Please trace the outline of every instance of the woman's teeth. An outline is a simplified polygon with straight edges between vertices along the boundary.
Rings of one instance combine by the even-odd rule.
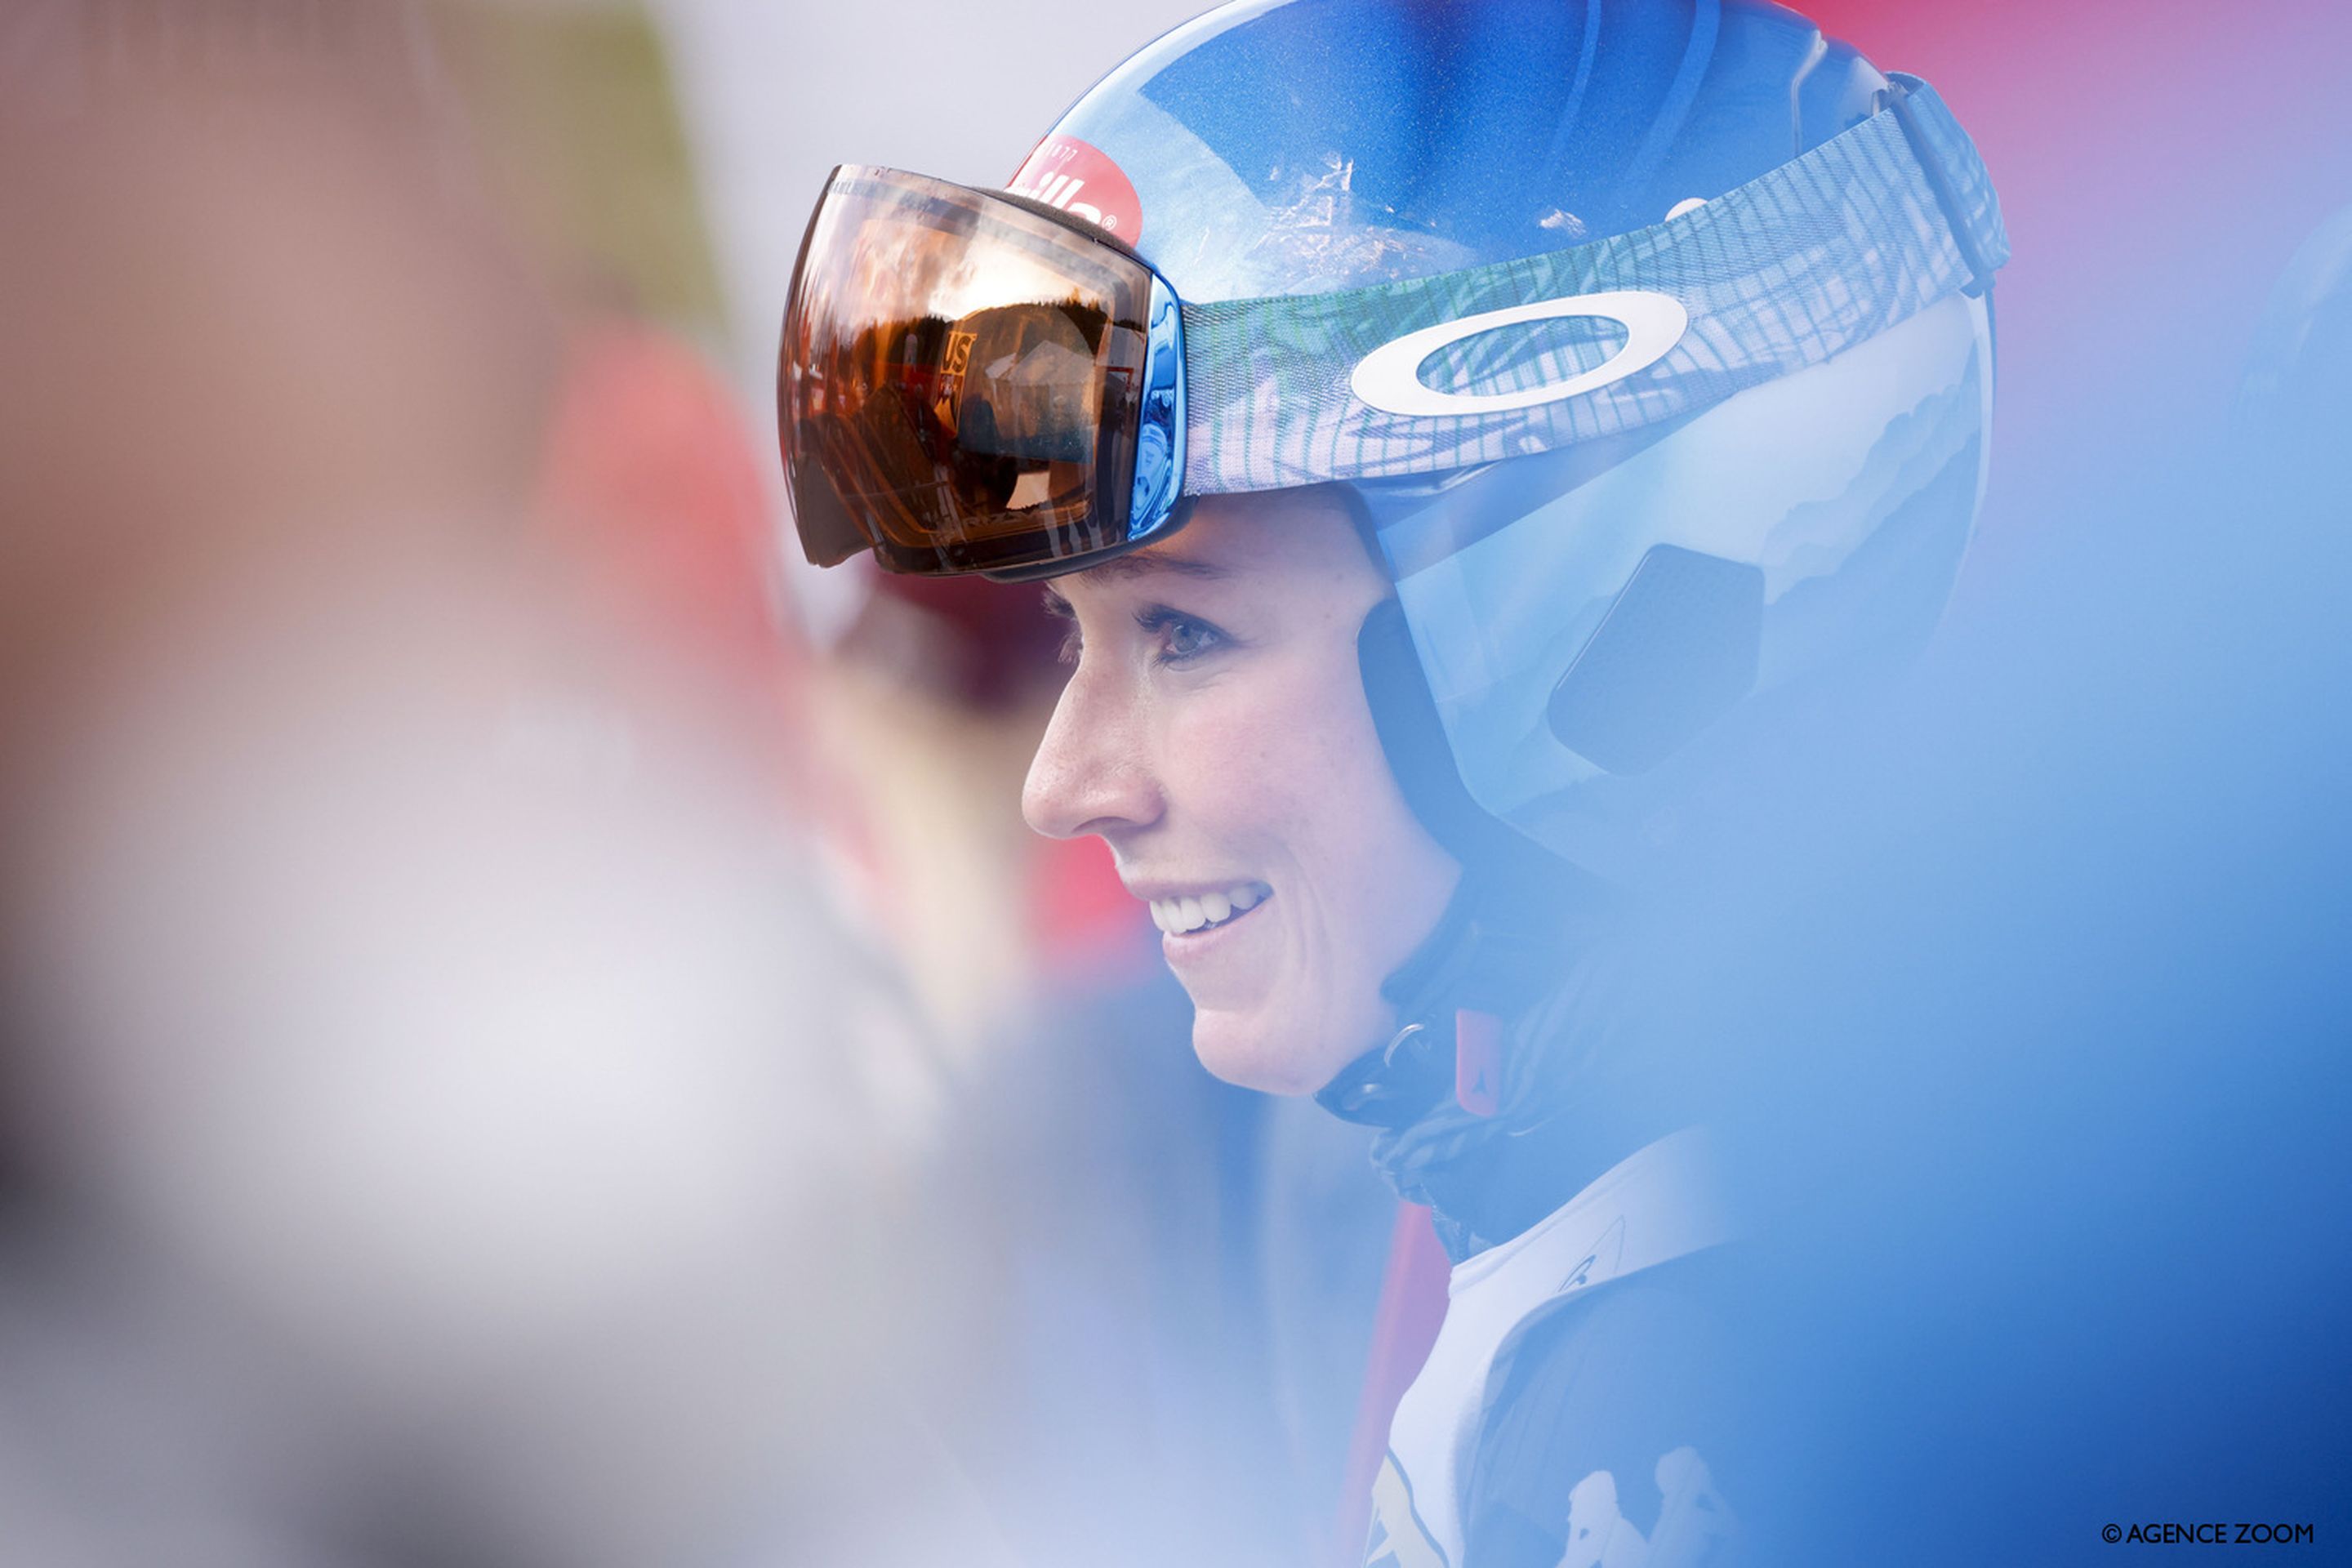
[[[1150,906],[1154,922],[1164,933],[1185,934],[1223,923],[1249,910],[1271,895],[1265,884],[1247,883],[1217,892],[1171,899],[1150,900]]]

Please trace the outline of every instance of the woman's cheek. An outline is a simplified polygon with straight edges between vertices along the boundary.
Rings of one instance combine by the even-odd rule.
[[[1286,761],[1283,753],[1284,704],[1268,703],[1266,691],[1241,680],[1204,686],[1172,703],[1166,732],[1168,767],[1214,793],[1249,794],[1280,785]]]
[[[1236,849],[1276,847],[1289,855],[1312,854],[1311,842],[1336,832],[1344,836],[1379,831],[1373,810],[1387,774],[1350,646],[1244,650],[1233,662],[1187,684],[1164,687],[1160,731],[1164,780],[1195,825],[1262,841],[1228,846]]]

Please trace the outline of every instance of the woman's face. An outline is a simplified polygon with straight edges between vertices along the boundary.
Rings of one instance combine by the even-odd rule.
[[[1152,906],[1167,960],[1195,1004],[1194,1047],[1208,1069],[1234,1083],[1275,1092],[1311,1093],[1393,1026],[1379,987],[1435,927],[1460,869],[1407,808],[1379,745],[1359,670],[1356,639],[1366,613],[1389,592],[1339,501],[1312,490],[1204,499],[1185,529],[1168,542],[1055,582],[1047,603],[1072,621],[1073,672],[1029,773],[1023,803],[1029,824],[1052,837],[1095,834],[1108,842],[1128,890]]]

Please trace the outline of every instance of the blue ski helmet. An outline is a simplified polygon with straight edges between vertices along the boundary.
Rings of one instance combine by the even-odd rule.
[[[1245,0],[1202,16],[1134,56],[1067,110],[1012,182],[1013,195],[1098,225],[1159,272],[1182,301],[1194,410],[1187,473],[1224,490],[1342,484],[1397,588],[1363,639],[1376,712],[1393,682],[1374,665],[1407,656],[1432,735],[1416,750],[1406,721],[1381,715],[1393,765],[1426,819],[1460,796],[1568,860],[1618,874],[1639,863],[1707,772],[1707,743],[1760,694],[1916,644],[1939,618],[1971,534],[1985,479],[1991,381],[1990,276],[2008,253],[1996,203],[1972,147],[1923,82],[1888,76],[1790,10],[1752,0]],[[1395,336],[1425,317],[1379,322],[1348,386],[1374,409],[1427,419],[1461,458],[1333,424],[1294,378],[1355,330],[1314,308],[1339,294],[1352,315],[1423,279],[1526,277],[1558,261],[1586,313],[1455,300],[1452,323]],[[1606,285],[1663,253],[1703,310]],[[1531,407],[1583,421],[1571,439],[1538,438],[1484,415]],[[1251,325],[1217,342],[1221,310]]]

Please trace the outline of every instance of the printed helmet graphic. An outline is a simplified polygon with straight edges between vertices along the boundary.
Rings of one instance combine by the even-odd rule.
[[[1467,802],[1570,860],[1620,874],[1641,863],[1753,699],[1817,673],[1883,661],[1925,637],[1941,614],[1973,528],[1985,475],[1991,376],[1990,312],[1981,293],[1953,292],[1819,363],[1742,387],[1693,415],[1530,456],[1345,486],[1398,588],[1363,636],[1368,689],[1407,795],[1448,842]],[[1249,0],[1195,19],[1129,60],[1066,112],[1014,178],[1013,191],[1101,224],[1164,275],[1187,304],[1353,289],[1549,252],[1660,224],[1780,167],[1875,112],[1889,79],[1795,13],[1752,0]],[[1515,388],[1514,371],[1568,344],[1588,366],[1621,354],[1643,321],[1553,317],[1463,338],[1420,364],[1423,389],[1478,396]],[[1421,678],[1398,697],[1397,664]]]

